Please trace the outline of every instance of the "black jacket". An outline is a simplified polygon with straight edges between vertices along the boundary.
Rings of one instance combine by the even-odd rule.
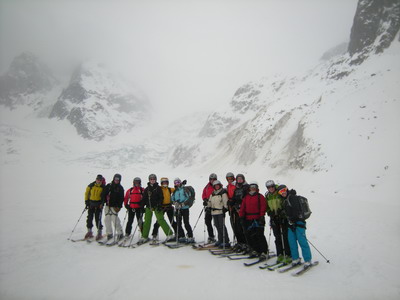
[[[113,183],[112,181],[112,183],[107,184],[103,190],[102,195],[102,202],[111,207],[117,207],[121,208],[123,203],[124,197],[124,189],[122,185]]]
[[[297,195],[296,191],[292,189],[292,190],[288,191],[288,194],[286,198],[284,198],[283,205],[288,221],[292,223],[299,221],[305,222],[305,219],[298,216],[302,214],[302,212],[299,200],[300,196]]]
[[[249,189],[249,185],[246,183],[244,183],[240,188],[237,184],[235,189],[234,194],[231,200],[232,201],[232,205],[239,209],[243,199],[247,194]]]
[[[160,186],[156,183],[152,185],[149,182],[148,185],[145,189],[143,193],[142,200],[142,205],[140,206],[144,207],[158,209],[162,207],[163,199],[164,198],[163,193]]]

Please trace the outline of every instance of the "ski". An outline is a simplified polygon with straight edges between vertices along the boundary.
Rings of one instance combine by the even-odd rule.
[[[127,247],[125,246],[126,244],[131,238],[130,236],[125,236],[122,240],[118,242],[118,247]]]
[[[187,246],[187,244],[181,244],[177,243],[179,244],[166,244],[167,247],[171,249],[176,249],[181,248]]]
[[[244,263],[243,262],[244,266],[248,267],[258,264],[262,262],[264,262],[268,259],[265,257],[261,258],[258,258],[258,260],[250,263]]]
[[[278,270],[279,273],[284,273],[299,267],[303,265],[303,263],[298,263],[300,264],[293,265],[291,264],[286,267],[283,267]]]
[[[91,243],[95,241],[95,237],[91,237],[91,238],[86,239],[87,243]]]
[[[194,249],[200,249],[212,247],[216,247],[214,245],[214,243],[208,244],[200,243],[196,243],[198,244],[193,244],[192,247]]]
[[[228,255],[230,256],[226,256],[231,260],[235,260],[248,259],[258,259],[258,256],[251,256],[247,255],[237,256]]]
[[[233,251],[231,250],[223,250],[219,251],[217,250],[209,249],[209,252],[213,255],[218,255],[229,254],[233,254]]]
[[[83,238],[82,239],[78,239],[74,240],[76,239],[71,239],[72,242],[79,242],[88,240],[84,238]]]
[[[233,253],[225,254],[221,254],[218,256],[222,257],[226,257],[230,256],[233,257],[237,256],[241,256],[245,255],[245,253],[241,253],[231,252]]]
[[[152,239],[149,243],[149,245],[154,246],[159,246],[161,242],[160,241],[156,239]],[[166,245],[166,243],[163,244]]]
[[[303,274],[309,270],[313,267],[319,264],[319,262],[317,261],[313,262],[312,264],[307,266],[303,265],[303,268],[300,270],[296,272],[292,273],[292,276],[296,276],[295,277],[299,276]]]
[[[268,265],[266,269],[268,269],[270,271],[275,271],[275,270],[285,266],[288,264],[281,262],[279,263],[277,263],[269,266]]]

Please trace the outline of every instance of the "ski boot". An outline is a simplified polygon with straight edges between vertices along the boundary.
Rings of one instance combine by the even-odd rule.
[[[301,264],[301,260],[299,257],[298,259],[292,260],[292,266],[295,266]]]
[[[90,228],[88,228],[88,231],[85,236],[84,239],[88,239],[93,238],[93,236],[92,229]]]
[[[98,230],[97,234],[95,239],[97,240],[95,241],[98,241],[102,239],[103,235],[102,234],[102,230],[100,230],[102,229]]]

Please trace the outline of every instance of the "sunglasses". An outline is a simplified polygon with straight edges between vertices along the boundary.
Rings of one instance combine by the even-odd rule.
[[[283,193],[287,192],[287,188],[284,188],[280,190],[279,189],[278,194],[282,195]]]

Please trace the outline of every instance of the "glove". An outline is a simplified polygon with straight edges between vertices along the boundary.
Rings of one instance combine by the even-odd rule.
[[[118,213],[119,212],[121,208],[117,207],[114,207],[115,212]]]
[[[187,180],[185,180],[187,179],[183,180],[181,184],[184,185],[188,184],[187,183]]]
[[[128,211],[130,208],[131,207],[127,204],[126,203],[125,207]]]
[[[89,209],[89,200],[85,200],[85,208],[88,209]]]
[[[233,207],[234,205],[235,204],[233,200],[229,200],[228,203],[227,203],[229,207]]]
[[[265,226],[266,222],[265,221],[265,217],[262,217],[258,219],[258,222],[260,226]]]
[[[207,199],[203,199],[203,206],[207,206],[208,204],[208,200]]]
[[[224,206],[222,209],[223,214],[225,214],[228,210],[228,208],[227,210]]]

